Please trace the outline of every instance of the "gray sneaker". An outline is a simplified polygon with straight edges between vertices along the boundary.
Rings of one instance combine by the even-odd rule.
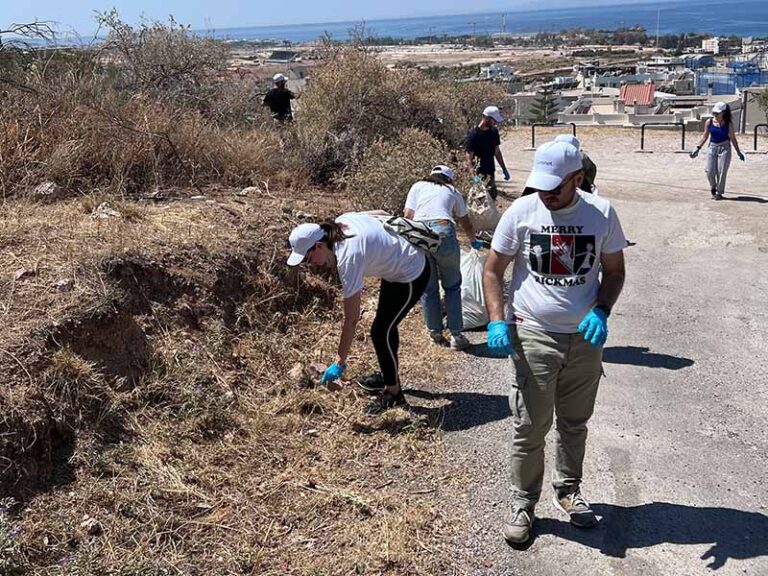
[[[585,528],[591,528],[597,524],[597,519],[588,502],[584,499],[579,490],[561,497],[556,494],[553,498],[553,503],[557,509],[568,515],[571,523],[575,526]]]
[[[450,346],[451,350],[458,351],[462,351],[468,348],[471,344],[467,338],[461,333],[456,334],[452,334],[450,338]]]
[[[523,508],[518,508],[514,510],[511,521],[503,525],[503,535],[506,541],[512,544],[522,544],[529,540],[531,533],[533,523],[535,519],[534,513]]]

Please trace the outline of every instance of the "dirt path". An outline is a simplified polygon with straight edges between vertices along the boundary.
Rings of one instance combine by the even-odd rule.
[[[583,143],[599,167],[597,181],[602,194],[614,201],[628,238],[638,243],[626,252],[629,279],[610,323],[611,334],[605,352],[605,371],[588,440],[584,492],[602,519],[598,527],[588,532],[570,527],[553,507],[548,479],[553,455],[548,445],[547,473],[533,541],[525,551],[506,546],[499,532],[509,510],[508,471],[509,412],[505,393],[511,373],[508,361],[488,357],[484,333],[471,334],[475,344],[444,394],[453,402],[444,419],[450,454],[471,468],[473,479],[467,488],[468,532],[459,546],[474,574],[513,575],[589,574],[644,575],[768,574],[768,496],[762,484],[768,468],[768,354],[768,156],[749,156],[746,164],[734,161],[725,202],[711,202],[701,160],[670,152],[679,145],[677,137],[653,133],[651,146],[668,152],[636,155],[637,135],[619,132],[584,131]],[[520,131],[508,136],[504,146],[507,160],[514,168],[512,188],[519,190],[533,156],[522,150],[530,133]]]

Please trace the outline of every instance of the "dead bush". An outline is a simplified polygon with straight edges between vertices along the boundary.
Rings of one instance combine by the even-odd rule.
[[[105,58],[118,74],[120,84],[126,89],[157,92],[167,97],[182,98],[193,97],[195,90],[202,86],[214,75],[226,69],[227,51],[224,45],[212,39],[195,35],[190,31],[190,27],[177,23],[171,15],[166,23],[155,21],[143,21],[135,28],[121,20],[115,9],[98,16],[98,23],[108,30],[107,43],[103,50]]]
[[[302,97],[300,120],[297,124],[298,143],[311,176],[320,181],[324,181],[352,166],[359,165],[359,158],[375,140],[398,138],[406,129],[413,128],[426,132],[452,149],[460,145],[468,129],[477,122],[483,107],[489,103],[500,104],[504,98],[504,90],[492,84],[484,83],[470,86],[452,81],[438,81],[417,70],[409,69],[391,70],[386,68],[372,51],[360,46],[346,46],[329,50],[323,65],[314,73],[311,86]]]
[[[416,129],[406,129],[400,137],[394,140],[381,138],[375,141],[366,151],[360,161],[348,175],[340,179],[357,209],[363,210],[380,209],[395,213],[401,211],[408,191],[413,183],[429,174],[430,169],[437,164],[448,163],[448,153],[446,148],[440,141],[423,131]]]

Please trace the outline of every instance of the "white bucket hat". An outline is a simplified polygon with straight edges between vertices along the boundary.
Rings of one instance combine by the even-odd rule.
[[[274,83],[287,81],[288,78],[284,75],[282,73],[278,73],[273,76],[273,81],[276,82]]]
[[[552,190],[559,186],[568,174],[582,169],[581,153],[571,144],[560,141],[551,141],[540,145],[535,153],[532,171],[527,179],[525,187],[546,191]]]
[[[322,240],[325,234],[321,227],[317,224],[311,223],[303,223],[293,229],[289,237],[289,241],[292,248],[292,251],[287,261],[287,265],[295,266],[301,263],[305,258],[307,253],[318,241]]]

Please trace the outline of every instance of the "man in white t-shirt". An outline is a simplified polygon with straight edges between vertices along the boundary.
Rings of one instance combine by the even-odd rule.
[[[623,251],[626,241],[616,213],[607,200],[580,190],[583,174],[580,151],[567,142],[548,142],[537,148],[532,171],[526,183],[526,195],[515,201],[502,217],[496,229],[484,273],[484,293],[489,313],[488,348],[513,356],[516,375],[510,394],[514,432],[511,461],[514,496],[512,520],[504,526],[503,534],[509,543],[520,544],[529,539],[543,480],[545,437],[556,413],[555,466],[552,479],[555,506],[568,515],[571,523],[584,528],[596,525],[596,517],[580,491],[588,420],[591,416],[602,370],[602,348],[607,336],[607,319],[622,289],[625,277]],[[502,283],[505,270],[514,263],[505,321]]]

